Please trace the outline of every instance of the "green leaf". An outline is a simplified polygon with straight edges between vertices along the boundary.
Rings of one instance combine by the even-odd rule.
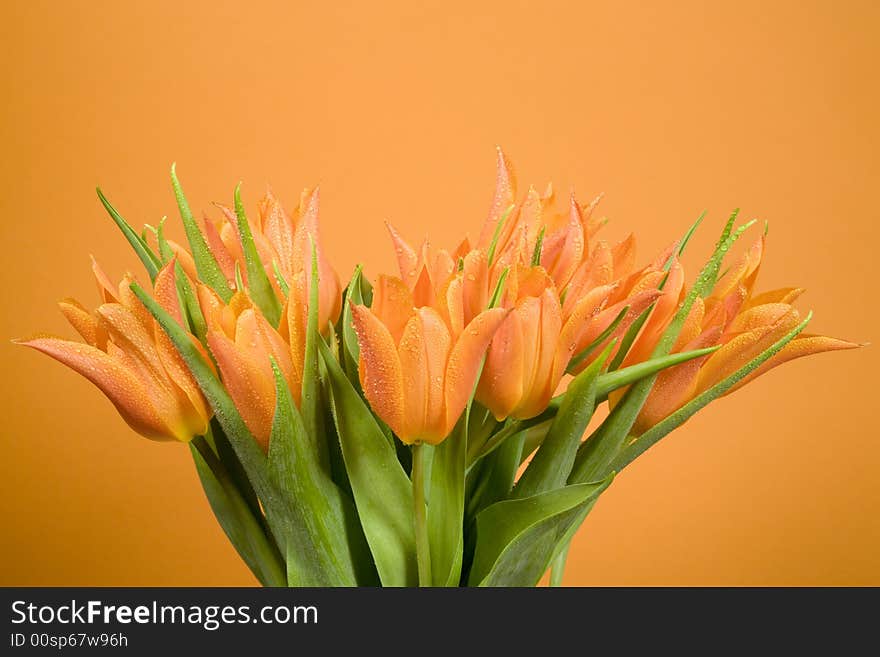
[[[159,269],[160,262],[159,259],[146,242],[118,212],[105,196],[100,188],[96,188],[97,194],[103,206],[121,231],[143,264],[147,271],[151,281],[154,281]]]
[[[257,250],[241,196],[241,182],[236,187],[234,193],[234,204],[238,230],[240,236],[247,273],[250,296],[271,324],[277,327],[280,320],[281,307],[267,275]]]
[[[798,326],[751,361],[735,372],[699,395],[640,436],[624,448],[611,466],[618,471],[630,464],[636,458],[708,404],[724,394],[740,381],[753,372],[771,357],[780,351],[792,340],[805,329],[812,317],[812,311]]]
[[[363,529],[370,547],[383,586],[417,586],[418,582],[414,525],[412,511],[414,507],[413,493],[409,478],[399,463],[394,447],[389,443],[368,407],[343,372],[323,340],[319,340],[318,345],[322,360],[326,367],[331,406],[346,468]]]
[[[342,363],[347,374],[355,387],[359,389],[358,367],[359,359],[359,345],[355,331],[351,308],[353,304],[369,306],[372,300],[372,286],[363,274],[361,265],[357,265],[346,289],[341,321],[342,353]]]
[[[321,338],[318,325],[319,303],[319,278],[316,245],[311,241],[311,271],[305,347],[304,352],[302,389],[300,407],[304,424],[309,438],[309,443],[317,460],[325,470],[329,470],[329,454],[326,442],[320,439],[324,434],[322,423],[323,419],[320,410],[320,398],[319,381],[320,373],[318,349],[318,342]]]
[[[136,283],[132,283],[131,289],[167,334],[183,359],[212,409],[255,491],[266,508],[266,513],[276,544],[283,546],[286,542],[284,528],[277,521],[278,514],[273,512],[278,494],[269,480],[267,472],[267,459],[240,415],[228,393],[191,339],[187,331]]]
[[[490,299],[487,307],[490,309],[496,308],[500,302],[501,298],[507,278],[510,272],[510,267],[506,266],[499,276],[496,286]]]
[[[309,439],[301,417],[293,404],[288,386],[277,366],[273,361],[276,391],[276,404],[268,455],[268,473],[277,490],[287,498],[289,531],[287,551],[291,585],[338,586],[354,586],[370,574],[363,566],[371,566],[368,549],[352,509],[346,506],[347,501],[308,448]],[[363,571],[358,578],[358,563]],[[347,518],[356,521],[346,523]]]
[[[172,164],[171,171],[172,184],[186,234],[194,260],[199,279],[213,289],[225,302],[229,301],[233,293],[229,286],[226,278],[210,250],[202,233],[192,214],[176,174],[176,164]]]
[[[226,469],[203,437],[197,437],[189,444],[200,480],[211,507],[219,523],[233,546],[263,586],[284,587],[287,583],[283,561],[276,547],[266,535],[261,525],[235,485]]]
[[[289,294],[289,284],[288,284],[279,268],[277,261],[273,260],[272,264],[275,277],[283,294],[287,297]]]
[[[536,242],[531,261],[531,266],[535,267],[540,266],[541,262],[543,240],[545,235],[546,226],[543,225],[537,237]]]
[[[572,521],[611,483],[612,476],[601,482],[574,485],[526,498],[501,501],[483,510],[476,518],[476,548],[469,578],[469,585],[490,586],[535,586],[556,554],[556,546],[564,536]]]
[[[461,575],[463,548],[463,520],[465,497],[465,466],[467,438],[467,418],[465,413],[449,437],[434,448],[428,492],[427,518],[432,570],[432,581],[435,586],[458,586]]]
[[[683,254],[690,240],[697,229],[702,222],[706,215],[706,211],[703,211],[694,223],[689,228],[681,240],[677,253],[679,257]]]
[[[511,497],[515,499],[522,499],[564,486],[572,469],[577,451],[586,428],[593,415],[596,406],[598,377],[610,351],[610,345],[601,356],[579,375],[572,380],[565,394],[561,406],[545,439],[514,488]]]
[[[733,243],[729,241],[732,234],[733,226],[740,211],[737,207],[730,215],[719,240],[716,246],[716,251],[721,250],[724,254],[728,248],[724,248],[725,242],[729,246]],[[718,273],[720,266],[720,259],[719,266],[714,269],[708,278],[702,292],[702,297],[707,297],[711,292],[718,278]],[[753,219],[748,225],[755,223]]]
[[[518,469],[521,463],[521,457],[525,436],[524,432],[517,432],[506,438],[491,454],[486,457],[482,469],[478,472],[479,480],[467,504],[466,510],[468,518],[473,518],[483,509],[499,501],[507,498],[513,487]]]
[[[604,400],[610,392],[636,382],[646,377],[658,373],[663,370],[712,353],[719,349],[721,345],[706,348],[677,353],[648,360],[626,368],[601,374],[598,379],[596,394],[598,400]]]

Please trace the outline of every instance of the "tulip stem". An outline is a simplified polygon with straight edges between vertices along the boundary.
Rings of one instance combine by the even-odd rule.
[[[419,582],[422,587],[431,586],[431,561],[426,512],[427,513],[425,493],[427,461],[431,456],[430,452],[431,446],[421,443],[415,443],[413,447],[412,477],[414,506],[414,516]]]

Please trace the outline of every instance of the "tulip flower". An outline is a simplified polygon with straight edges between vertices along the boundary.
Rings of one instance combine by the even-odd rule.
[[[267,451],[276,407],[276,390],[272,359],[276,362],[288,384],[295,403],[299,404],[303,375],[304,337],[302,291],[305,275],[302,271],[294,280],[286,314],[292,327],[284,330],[288,337],[293,336],[294,349],[279,331],[275,329],[242,291],[235,292],[227,305],[206,285],[198,285],[199,302],[207,325],[206,340],[219,369],[221,379],[248,428],[262,448]]]
[[[716,285],[707,300],[697,298],[672,351],[683,351],[721,345],[716,352],[669,369],[660,374],[633,427],[634,434],[639,435],[695,397],[708,390],[741,368],[790,332],[800,321],[799,313],[792,304],[803,290],[796,288],[785,288],[757,295],[752,295],[764,248],[763,236],[748,250]],[[787,361],[821,352],[857,348],[859,344],[830,337],[801,333],[781,350],[725,393],[729,394],[754,378]]]
[[[288,286],[299,272],[305,272],[306,290],[310,284],[311,270],[311,243],[316,245],[319,279],[319,327],[323,331],[328,324],[337,321],[341,311],[341,288],[338,276],[321,248],[318,220],[319,214],[319,188],[303,190],[300,203],[293,216],[287,213],[281,204],[269,191],[260,202],[257,220],[248,220],[258,254],[277,294],[281,295],[281,287],[275,268]],[[218,221],[205,219],[205,234],[207,243],[232,287],[234,287],[236,268],[247,286],[246,264],[236,216],[230,208],[217,204],[223,214]]]
[[[507,311],[499,308],[480,311],[456,337],[439,313],[432,307],[415,307],[411,291],[400,278],[380,277],[375,288],[372,309],[356,304],[351,309],[360,350],[360,380],[366,397],[374,411],[407,444],[423,443],[438,444],[448,436],[471,397],[486,349]]]
[[[113,285],[97,264],[93,262],[93,268],[103,302],[93,314],[73,299],[65,299],[59,304],[63,314],[82,337],[85,344],[47,335],[18,342],[47,354],[81,374],[102,390],[132,429],[149,439],[186,441],[206,433],[211,413],[194,379],[164,332],[131,291],[132,276],[128,274],[117,287]],[[172,261],[158,272],[154,286],[154,295],[159,304],[180,323],[181,317]]]
[[[397,256],[400,278],[412,292],[415,305],[420,307],[434,304],[441,289],[456,269],[456,264],[471,250],[467,237],[463,240],[456,249],[451,252],[444,249],[435,249],[426,238],[418,250],[409,245],[390,223],[386,223]]]
[[[592,214],[602,196],[585,205],[580,204],[572,192],[566,211],[559,212],[554,209],[555,196],[552,185],[548,185],[543,195],[530,187],[524,199],[516,203],[516,178],[510,162],[499,147],[497,151],[496,188],[489,214],[483,225],[477,244],[477,248],[493,252],[492,264],[501,269],[515,263],[528,265],[533,258],[540,235],[541,245],[538,264],[546,268],[558,290],[564,289],[589,252],[588,243],[605,222],[605,218],[595,219]]]

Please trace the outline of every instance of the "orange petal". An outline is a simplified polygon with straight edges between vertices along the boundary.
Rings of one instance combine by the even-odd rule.
[[[444,402],[443,383],[451,342],[449,331],[439,314],[431,308],[421,308],[407,323],[398,348],[403,384],[406,395],[404,402],[404,434],[415,439],[436,442],[445,438],[444,427]]]
[[[402,335],[404,327],[414,312],[413,296],[409,289],[401,279],[384,275],[379,275],[375,283],[371,308],[373,314],[387,327],[397,345]]]
[[[627,355],[628,364],[639,362],[648,359],[677,311],[681,300],[685,277],[683,268],[678,260],[674,259],[667,276],[661,294],[657,300],[640,334]]]
[[[499,146],[497,148],[497,167],[495,192],[488,216],[482,228],[478,243],[481,248],[488,248],[493,238],[498,222],[507,210],[515,202],[516,188],[516,181],[512,166]]]
[[[80,303],[73,299],[68,298],[60,301],[58,305],[62,313],[68,321],[87,343],[93,346],[102,347],[106,344],[106,331],[102,330],[97,319],[84,307]]]
[[[420,261],[419,254],[404,240],[393,226],[387,221],[386,225],[392,240],[396,255],[401,278],[410,289],[414,288],[420,271]]]
[[[132,371],[104,352],[92,346],[51,337],[41,337],[19,342],[48,355],[71,368],[93,383],[109,398],[125,421],[138,433],[152,439],[169,439],[175,437],[149,402],[149,396],[142,382]]]
[[[172,240],[166,240],[173,254],[181,265],[190,280],[197,281],[199,278],[193,257],[185,247]]]
[[[558,255],[551,264],[546,265],[552,277],[557,288],[561,290],[568,284],[583,259],[586,247],[586,242],[579,205],[572,192],[570,200],[569,223],[564,233],[565,237]]]
[[[727,394],[731,393],[752,380],[779,365],[795,359],[823,352],[857,348],[864,345],[830,337],[806,334],[801,334],[786,345],[783,349],[730,389]]]
[[[263,233],[275,253],[278,260],[279,268],[286,272],[291,273],[298,269],[294,263],[295,258],[302,256],[294,243],[294,230],[292,221],[283,208],[281,204],[271,193],[267,192],[262,220],[263,228]],[[303,253],[311,254],[310,248]]]
[[[164,370],[155,345],[152,328],[145,327],[129,309],[119,303],[108,303],[100,306],[96,311],[107,328],[113,342],[134,359],[138,366],[138,375],[150,385],[169,391],[171,382]]]
[[[491,410],[496,419],[502,420],[508,417],[518,405],[523,395],[523,365],[525,347],[523,338],[522,321],[519,313],[511,312],[501,323],[494,335],[486,353],[486,358],[476,393],[477,400]]]
[[[341,285],[337,274],[325,256],[321,244],[319,222],[320,189],[317,187],[304,197],[301,214],[294,233],[295,265],[294,272],[302,270],[306,272],[307,290],[311,284],[311,273],[312,269],[311,258],[313,243],[316,255],[319,281],[318,287],[319,293],[318,322],[321,333],[326,333],[328,323],[336,323],[341,312]]]
[[[603,342],[594,349],[590,357],[585,360],[578,366],[577,371],[582,371],[591,362],[601,354],[603,345],[607,345],[611,340],[618,339],[623,335],[644,310],[648,308],[661,293],[656,290],[647,290],[625,300],[605,308],[592,319],[583,332],[574,353],[582,351],[599,337],[611,324],[624,308],[628,306],[629,310],[617,327]]]
[[[104,303],[118,302],[118,289],[109,278],[100,266],[95,258],[91,256],[93,274],[94,274],[98,288],[99,296]]]
[[[274,415],[275,397],[274,376],[268,359],[258,362],[254,354],[242,351],[234,341],[221,331],[209,330],[207,334],[208,346],[218,366],[223,383],[230,395],[245,423],[263,449],[267,450]]]
[[[435,299],[434,290],[427,268],[423,265],[417,278],[415,285],[412,290],[413,301],[416,307],[428,306],[433,304]]]
[[[747,309],[759,305],[770,303],[782,303],[791,304],[804,293],[804,288],[790,288],[781,288],[765,292],[754,296],[750,298],[744,307]]]
[[[636,250],[635,249],[635,236],[631,233],[623,240],[613,247],[612,252],[613,269],[615,278],[619,278],[627,276],[633,269],[635,265]]]
[[[473,250],[466,255],[463,262],[463,269],[461,273],[462,287],[463,325],[467,324],[488,306],[490,290],[489,285],[489,273],[487,260],[485,252],[478,250]]]
[[[464,258],[472,249],[470,242],[467,236],[465,236],[453,252],[452,255],[453,259],[457,262],[459,258]]]
[[[706,362],[710,355],[706,355],[686,362],[661,372],[634,424],[633,433],[639,435],[656,424],[683,405],[692,398],[701,366]],[[715,344],[720,335],[720,326],[701,335],[696,339],[686,344],[682,351],[688,351],[708,347]]]
[[[544,225],[543,216],[543,204],[540,196],[534,188],[530,187],[525,199],[522,204],[519,214],[519,220],[525,228],[525,233],[526,239],[523,251],[521,255],[530,260],[534,251],[538,235],[541,229]]]
[[[581,283],[582,289],[588,289],[611,283],[614,278],[614,267],[612,251],[607,242],[603,240],[599,240],[589,257],[586,264],[584,281]]]
[[[234,285],[235,281],[235,261],[232,254],[227,248],[217,227],[211,219],[203,216],[204,232],[209,249],[214,256],[229,285]],[[247,285],[247,268],[242,260],[239,266],[239,270],[241,274],[243,282]]]
[[[539,299],[537,323],[537,335],[534,343],[529,343],[526,336],[526,344],[534,344],[532,350],[535,355],[531,370],[524,368],[524,396],[514,415],[519,419],[526,419],[539,414],[545,409],[559,381],[555,380],[554,369],[562,325],[561,309],[557,297],[552,289],[546,289]]]
[[[384,324],[366,307],[355,304],[352,308],[352,314],[360,348],[360,377],[363,390],[372,408],[404,442],[411,442],[419,437],[407,435],[404,431],[404,391],[400,361],[394,339]]]
[[[575,354],[576,347],[581,340],[583,332],[588,328],[590,320],[600,312],[613,289],[610,284],[592,289],[581,299],[575,305],[571,313],[566,319],[561,331],[557,349],[553,378],[560,381],[571,359]]]
[[[173,259],[159,270],[154,282],[154,292],[153,296],[160,306],[173,317],[178,324],[183,324],[179,298],[176,285],[175,270],[176,258]]]
[[[795,309],[791,309],[771,325],[757,325],[728,339],[723,347],[713,354],[701,369],[697,386],[696,395],[701,393],[741,368],[779,340],[797,324],[799,316]]]
[[[496,330],[509,311],[499,308],[485,311],[472,320],[458,338],[452,349],[446,369],[445,384],[445,412],[446,424],[444,428],[444,437],[451,431],[472,394],[485,352]]]

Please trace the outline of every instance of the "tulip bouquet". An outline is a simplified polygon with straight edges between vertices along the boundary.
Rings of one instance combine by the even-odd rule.
[[[595,237],[604,222],[595,216],[596,201],[583,205],[573,196],[557,209],[552,188],[518,197],[511,167],[499,149],[496,190],[489,214],[475,243],[466,239],[451,250],[411,246],[390,226],[400,275],[377,275],[371,283],[359,267],[343,289],[321,245],[318,230],[319,190],[306,190],[291,214],[269,193],[250,216],[236,188],[232,208],[217,204],[215,217],[195,220],[172,166],[172,183],[189,246],[166,239],[163,223],[137,233],[100,192],[101,201],[145,267],[150,286],[127,274],[117,286],[93,263],[102,304],[93,312],[69,298],[59,307],[85,342],[42,336],[21,342],[77,370],[104,392],[133,430],[151,439],[187,442],[209,503],[229,539],[259,581],[267,586],[533,586],[551,569],[551,584],[561,581],[568,545],[594,504],[619,471],[706,405],[786,360],[858,344],[803,332],[808,322],[792,305],[802,290],[792,287],[757,293],[755,285],[765,245],[765,230],[739,260],[723,265],[730,248],[754,222],[736,227],[735,211],[723,228],[716,248],[690,285],[679,260],[696,226],[644,266],[637,267],[633,237],[614,245]]]

